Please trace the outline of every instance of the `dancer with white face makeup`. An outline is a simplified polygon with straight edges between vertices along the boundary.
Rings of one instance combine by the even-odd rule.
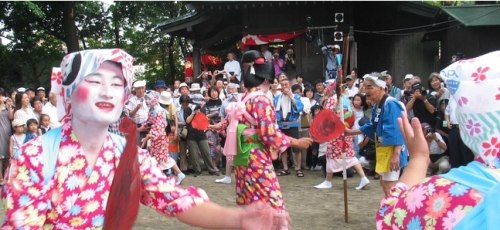
[[[53,78],[52,89],[58,96],[58,111],[63,123],[62,127],[54,129],[22,146],[20,150],[13,154],[6,183],[3,188],[2,197],[5,202],[6,217],[2,228],[27,229],[124,229],[131,229],[137,215],[140,202],[167,216],[177,217],[180,221],[193,226],[212,229],[220,228],[273,229],[289,224],[289,216],[285,213],[279,213],[261,203],[242,208],[227,208],[211,203],[203,190],[194,187],[182,188],[176,185],[173,178],[167,178],[162,172],[156,160],[146,151],[138,148],[135,137],[136,125],[128,118],[124,118],[119,128],[128,134],[126,139],[107,132],[109,125],[117,121],[123,109],[125,99],[128,97],[133,79],[133,57],[119,49],[103,49],[101,50],[87,50],[66,55],[61,64],[62,74],[60,78]],[[50,167],[53,161],[54,167]]]

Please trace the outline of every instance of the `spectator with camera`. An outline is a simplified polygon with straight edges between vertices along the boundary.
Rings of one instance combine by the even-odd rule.
[[[432,128],[430,124],[425,122],[421,124],[422,128],[424,134],[429,147],[430,159],[430,163],[429,168],[433,169],[433,174],[440,174],[448,172],[450,169],[449,157],[445,153],[447,146],[442,136]]]
[[[296,70],[296,63],[294,55],[294,51],[292,49],[288,49],[285,55],[284,72],[285,70],[286,75],[292,77],[297,75]],[[301,86],[303,90],[303,85],[301,85]],[[297,82],[298,80],[298,75],[297,77]],[[297,84],[299,84],[298,81]]]
[[[337,58],[337,54],[338,54],[340,50],[340,46],[338,45],[329,45],[321,47],[321,50],[325,56],[327,60],[326,71],[326,80],[332,79],[336,79],[337,77],[337,72],[339,68],[339,63]]]
[[[412,84],[412,90],[413,96],[410,96],[410,100],[406,105],[406,109],[408,110],[412,109],[415,117],[417,117],[422,123],[425,122],[431,124],[436,124],[436,119],[435,115],[436,109],[434,105],[436,104],[436,99],[432,95],[428,94],[426,90],[425,91],[421,82],[417,82]]]
[[[274,68],[276,78],[277,77],[283,72],[282,69],[284,65],[284,60],[279,57],[279,52],[276,48],[275,50],[274,48],[272,58],[271,58]],[[289,76],[288,74],[287,76]]]

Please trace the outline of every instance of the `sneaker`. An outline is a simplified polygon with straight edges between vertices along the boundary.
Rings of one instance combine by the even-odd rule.
[[[194,175],[194,177],[198,177],[202,175],[202,173],[200,172],[195,172]]]
[[[215,176],[219,176],[220,174],[219,173],[214,171],[215,172],[209,172],[210,175]]]
[[[359,157],[359,161],[361,165],[361,166],[365,168],[370,167],[370,163],[367,161],[365,157],[361,157],[360,159]]]
[[[357,190],[360,190],[366,187],[370,182],[365,176],[364,178],[362,178],[360,183],[358,187],[354,188]]]
[[[217,179],[215,180],[217,184],[218,183],[231,184],[231,178],[227,177],[225,177],[221,179]]]
[[[332,186],[331,182],[325,181],[320,184],[313,187],[315,188],[322,189],[332,188]]]
[[[311,166],[310,171],[315,171],[316,170],[314,166]]]
[[[177,176],[177,180],[176,184],[179,185],[183,182],[182,181],[186,178],[186,175],[182,173],[181,173]]]
[[[322,170],[322,166],[320,165],[318,166],[317,167],[316,165],[315,170],[318,171]]]

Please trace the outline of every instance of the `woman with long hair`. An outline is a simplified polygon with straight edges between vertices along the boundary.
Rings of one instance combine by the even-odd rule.
[[[34,118],[32,119],[37,119],[37,118],[32,108],[29,107],[30,103],[30,101],[27,94],[25,93],[20,93],[20,92],[16,94],[15,98],[15,102],[14,119],[20,119],[24,124],[29,119]]]

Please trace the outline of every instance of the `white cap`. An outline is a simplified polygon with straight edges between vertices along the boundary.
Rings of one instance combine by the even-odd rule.
[[[146,80],[139,80],[135,82],[134,82],[133,86],[134,88],[145,87],[146,85]]]
[[[363,76],[363,79],[367,80],[368,79],[372,81],[378,86],[384,88],[386,87],[386,83],[385,81],[373,76],[369,74],[367,74]]]
[[[24,93],[26,90],[24,87],[21,87],[16,90],[19,92]]]
[[[411,74],[407,74],[404,79],[405,80],[411,80],[413,77],[413,75]]]
[[[340,46],[336,44],[337,45],[334,45],[335,50],[336,49],[339,49],[340,51]]]

